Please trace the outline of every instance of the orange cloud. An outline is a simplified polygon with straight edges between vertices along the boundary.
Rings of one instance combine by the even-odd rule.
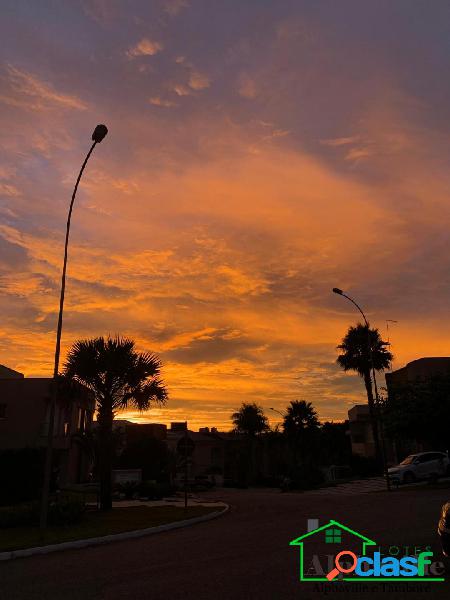
[[[143,38],[134,46],[128,49],[126,53],[129,58],[134,58],[142,56],[153,56],[162,51],[163,47],[162,43],[152,40],[148,38]]]

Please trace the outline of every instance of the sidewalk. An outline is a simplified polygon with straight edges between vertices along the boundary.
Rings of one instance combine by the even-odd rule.
[[[140,506],[156,507],[167,506],[184,507],[184,494],[182,494],[171,497],[164,498],[160,500],[122,500],[113,502],[113,508],[124,508]],[[213,500],[208,500],[202,499],[192,494],[188,494],[187,507],[198,506],[214,507],[223,508],[224,506],[224,502]],[[88,505],[92,505],[92,503],[87,503]]]

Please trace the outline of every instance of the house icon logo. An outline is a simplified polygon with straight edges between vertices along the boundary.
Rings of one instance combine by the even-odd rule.
[[[335,520],[330,520],[327,524],[306,533],[290,542],[290,546],[299,546],[299,575],[300,581],[321,582],[328,582],[327,575],[333,568],[336,554],[344,548],[352,551],[357,555],[366,555],[371,546],[377,546],[376,542]]]
[[[382,553],[377,546],[377,542],[339,522],[334,519],[319,528],[317,520],[311,519],[308,523],[308,532],[290,541],[290,546],[298,546],[299,556],[299,582],[308,582],[365,581],[369,582],[390,581],[411,581],[444,582],[445,578],[436,576],[436,562],[432,561],[433,553],[430,549],[414,555],[392,555]]]

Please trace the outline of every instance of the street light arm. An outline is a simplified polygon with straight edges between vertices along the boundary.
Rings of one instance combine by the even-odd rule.
[[[279,414],[283,417],[283,419],[287,416],[280,411],[274,408],[270,407],[269,408],[269,409]]]
[[[56,381],[58,375],[59,367],[60,350],[62,329],[63,310],[64,306],[66,276],[68,256],[68,245],[69,241],[71,220],[74,202],[81,178],[87,163],[98,141],[94,141],[89,150],[82,165],[76,181],[72,196],[67,219],[65,240],[64,257],[61,281],[61,288],[58,319],[54,366],[53,377]]]
[[[366,326],[369,327],[369,323],[363,311],[359,305],[350,297],[343,292],[342,291],[340,295],[341,295],[346,298],[355,305],[355,306],[361,314],[364,320]]]

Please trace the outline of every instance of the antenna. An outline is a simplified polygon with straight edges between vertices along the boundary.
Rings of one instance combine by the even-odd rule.
[[[391,346],[389,336],[389,323],[393,323],[397,324],[399,322],[396,320],[390,319],[386,319],[387,340],[387,344],[390,346]],[[392,370],[392,361],[390,364],[390,370]]]

